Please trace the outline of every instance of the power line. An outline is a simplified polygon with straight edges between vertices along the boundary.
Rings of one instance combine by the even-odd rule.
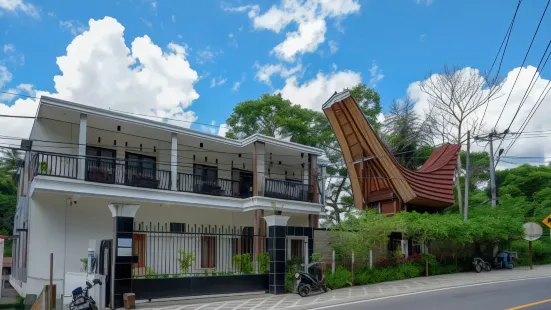
[[[503,39],[499,49],[495,57],[491,67],[488,74],[489,77],[491,73],[503,46],[505,44],[501,58],[496,75],[496,79],[498,78],[502,65],[509,41],[512,31],[516,18],[519,9],[522,2],[522,0],[519,0],[512,19],[508,29]],[[488,95],[486,104],[482,118],[480,122],[482,124],[487,111],[490,99],[491,91]]]
[[[518,79],[525,63],[531,49],[536,36],[538,32],[544,17],[545,17],[548,7],[551,1],[551,0],[548,0],[544,10],[541,16],[537,27],[535,31],[527,51],[525,55],[522,63],[516,77],[510,92],[502,109],[494,127],[494,131],[496,129],[500,119],[510,98]]]

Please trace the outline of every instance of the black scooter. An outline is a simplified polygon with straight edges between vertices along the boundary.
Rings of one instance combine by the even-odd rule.
[[[72,300],[69,306],[69,310],[97,310],[98,308],[93,298],[88,293],[91,288],[96,285],[100,285],[103,283],[98,279],[94,279],[92,284],[86,280],[86,288],[78,287],[72,291]]]
[[[297,279],[297,292],[301,297],[305,297],[311,292],[321,291],[326,292],[328,291],[327,285],[323,281],[323,272],[322,268],[320,268],[319,264],[316,264],[308,269],[314,269],[313,273],[317,274],[321,274],[320,281],[312,274],[300,271],[295,274],[295,278]]]

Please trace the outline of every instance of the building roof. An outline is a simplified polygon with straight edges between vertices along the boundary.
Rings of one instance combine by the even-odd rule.
[[[183,127],[130,114],[100,108],[46,96],[40,97],[40,103],[38,108],[36,117],[38,118],[41,109],[45,106],[50,106],[73,111],[90,115],[95,115],[115,119],[126,122],[133,123],[170,132],[197,137],[210,141],[226,144],[238,147],[243,147],[251,144],[255,142],[263,142],[269,144],[276,145],[285,148],[316,155],[322,155],[324,150],[293,142],[281,140],[276,138],[260,134],[255,134],[240,140],[236,140]]]
[[[395,193],[406,203],[414,205],[434,207],[446,207],[454,204],[453,185],[455,171],[460,145],[445,144],[435,149],[424,165],[419,170],[411,170],[404,167],[399,163],[374,130],[365,117],[350,92],[347,90],[340,93],[336,93],[323,105],[323,109],[334,130],[344,155],[350,175],[356,208],[362,208],[367,203],[391,198]]]

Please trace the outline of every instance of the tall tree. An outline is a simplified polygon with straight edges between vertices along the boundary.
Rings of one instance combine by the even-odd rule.
[[[415,103],[410,97],[406,96],[405,98],[394,100],[391,105],[388,114],[385,114],[385,120],[382,127],[382,135],[392,153],[395,154],[395,158],[404,166],[411,169],[417,169],[430,155],[430,153],[424,157],[426,149],[420,147],[430,145],[430,134],[427,122],[420,122],[419,117],[415,112]],[[432,147],[428,149],[432,152]]]
[[[345,163],[337,140],[330,124],[322,112],[305,109],[285,99],[279,94],[273,95],[265,94],[255,100],[248,100],[238,104],[226,122],[229,128],[226,136],[231,138],[238,139],[258,133],[280,138],[307,145],[322,148],[325,152],[325,156],[331,164],[327,167],[328,180],[324,180],[327,185],[326,197],[327,223],[339,223],[346,213],[354,207],[351,188]],[[381,112],[380,95],[362,83],[351,89],[351,93],[359,105],[362,111],[370,123],[377,131],[381,127],[377,119]]]
[[[419,83],[420,90],[427,96],[429,106],[428,117],[434,138],[438,141],[461,144],[465,142],[466,128],[473,129],[471,134],[476,134],[476,129],[481,127],[483,120],[479,120],[474,112],[491,101],[496,99],[503,85],[498,76],[491,76],[487,74],[482,74],[476,69],[445,66],[440,72],[435,74],[430,73],[427,79]],[[459,207],[462,206],[463,198],[459,180],[462,170],[461,160],[457,160],[458,176],[455,181]]]
[[[6,149],[8,150],[3,150],[0,159],[0,169],[4,171],[9,175],[14,176],[17,172],[18,167],[22,164],[23,160],[21,152],[13,149]]]

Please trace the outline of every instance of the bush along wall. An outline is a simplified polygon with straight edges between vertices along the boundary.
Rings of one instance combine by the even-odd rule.
[[[342,266],[336,268],[335,273],[332,273],[331,269],[326,269],[325,280],[330,289],[336,289],[356,285],[362,285],[413,278],[425,275],[425,259],[428,259],[429,269],[429,275],[435,275],[462,272],[470,270],[470,262],[466,260],[464,261],[440,261],[436,259],[434,255],[424,254],[421,256],[415,254],[410,257],[396,260],[383,259],[379,262],[378,267],[371,268],[364,266],[355,266],[354,272]]]

